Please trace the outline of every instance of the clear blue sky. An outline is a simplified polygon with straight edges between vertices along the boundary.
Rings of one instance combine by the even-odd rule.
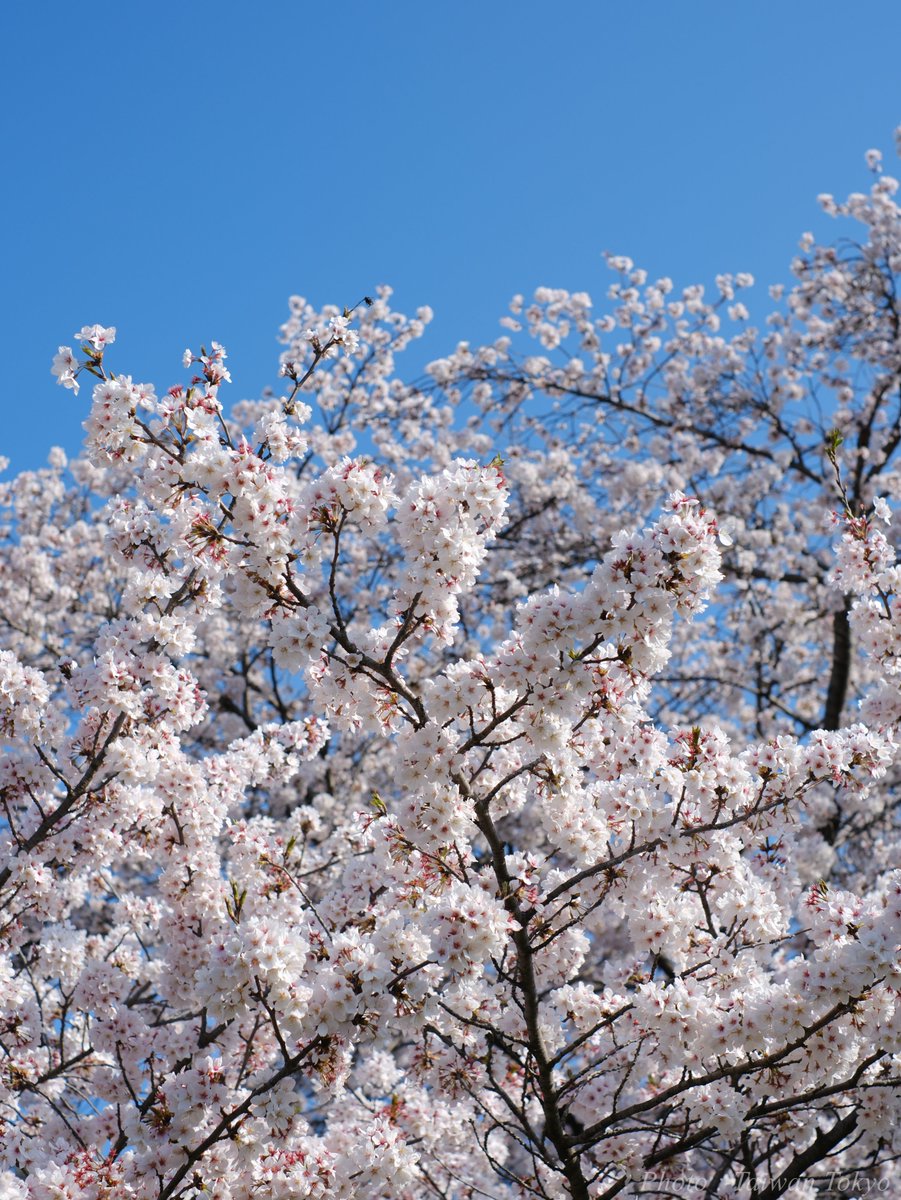
[[[0,59],[5,179],[0,194],[2,320],[5,348],[0,449],[19,468],[41,465],[51,443],[77,450],[89,397],[58,389],[49,373],[52,354],[84,323],[114,324],[120,330],[112,365],[164,388],[181,378],[182,349],[215,338],[228,347],[234,381],[230,400],[253,396],[276,379],[277,334],[291,292],[319,302],[352,303],[380,282],[392,283],[399,308],[431,304],[437,317],[416,367],[462,340],[491,340],[511,294],[543,284],[590,291],[599,303],[606,284],[600,252],[610,248],[681,284],[710,281],[718,270],[750,270],[762,284],[785,279],[801,231],[823,228],[813,197],[868,187],[862,152],[879,146],[893,172],[892,131],[901,119],[901,4],[896,0],[774,0],[767,2],[604,0],[347,0],[339,4],[281,0],[100,0],[87,6],[54,0],[5,4]]]

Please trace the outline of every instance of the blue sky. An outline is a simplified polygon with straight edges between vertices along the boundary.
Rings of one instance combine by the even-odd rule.
[[[543,284],[590,291],[599,307],[606,281],[600,252],[608,248],[682,284],[711,281],[716,271],[751,271],[762,285],[785,279],[801,231],[826,229],[813,198],[867,188],[863,151],[879,146],[893,173],[892,132],[901,119],[901,5],[895,0],[782,0],[778,3],[479,0],[318,3],[222,0],[99,0],[87,7],[51,0],[4,7],[0,56],[6,178],[0,193],[0,301],[6,348],[0,448],[16,469],[41,465],[52,443],[76,451],[89,398],[57,388],[49,372],[53,352],[85,323],[115,324],[120,330],[111,365],[163,389],[181,378],[182,349],[214,338],[229,347],[233,402],[276,381],[278,332],[291,292],[321,303],[352,304],[381,281],[393,284],[397,306],[408,311],[428,302],[437,316],[411,373],[461,340],[491,340],[511,295]]]

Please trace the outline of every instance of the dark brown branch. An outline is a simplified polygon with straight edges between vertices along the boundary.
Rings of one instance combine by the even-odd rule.
[[[792,1184],[801,1178],[806,1171],[834,1151],[837,1146],[855,1130],[858,1122],[858,1114],[854,1111],[838,1121],[829,1130],[820,1132],[812,1143],[795,1157],[781,1175],[763,1190],[758,1192],[755,1200],[779,1200],[786,1195]]]
[[[840,727],[842,711],[844,706],[850,677],[851,647],[849,620],[849,606],[847,600],[842,608],[833,615],[833,635],[832,662],[822,723],[822,729],[835,730]]]

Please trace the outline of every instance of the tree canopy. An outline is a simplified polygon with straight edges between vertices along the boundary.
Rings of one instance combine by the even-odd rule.
[[[184,381],[161,393],[119,371],[112,328],[86,325],[53,361],[62,385],[94,384],[84,454],[0,484],[0,1165],[0,1198],[445,1200],[694,1195],[740,1200],[901,1193],[901,827],[901,630],[895,545],[901,496],[901,219],[894,181],[870,152],[870,192],[820,203],[842,223],[834,245],[803,237],[790,288],[771,288],[773,313],[757,328],[745,303],[750,277],[719,276],[713,298],[609,257],[613,280],[599,316],[590,295],[546,288],[514,301],[496,342],[458,347],[410,382],[398,358],[432,318],[395,313],[386,287],[347,310],[293,299],[282,335],[282,390],[226,407],[227,353],[216,343],[184,353]]]

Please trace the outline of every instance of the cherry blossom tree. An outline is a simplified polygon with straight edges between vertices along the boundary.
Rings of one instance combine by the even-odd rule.
[[[740,298],[751,278],[720,276],[714,300],[612,257],[607,311],[597,317],[589,295],[546,289],[514,302],[502,338],[478,349],[463,343],[410,384],[395,363],[432,317],[393,312],[387,287],[349,311],[291,300],[279,391],[226,408],[227,354],[218,344],[184,354],[185,381],[160,395],[113,365],[115,329],[86,325],[54,358],[53,373],[71,390],[93,381],[84,458],[53,450],[47,467],[3,483],[0,588],[0,1200],[533,1198],[693,1195],[758,1199],[901,1193],[901,828],[901,633],[894,505],[901,496],[901,210],[875,151],[870,192],[820,204],[854,235],[826,246],[804,235],[791,289],[772,288],[774,312],[758,330]]]

